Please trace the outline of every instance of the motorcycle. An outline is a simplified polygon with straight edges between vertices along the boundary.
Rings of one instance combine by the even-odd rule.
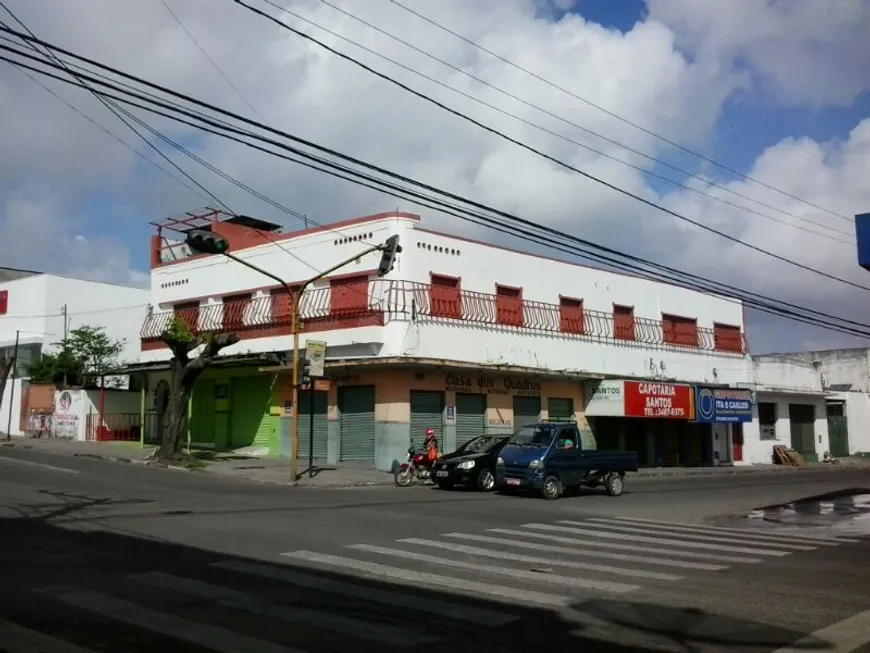
[[[394,475],[395,484],[400,487],[407,487],[415,480],[424,482],[432,480],[433,476],[433,468],[436,461],[430,461],[426,452],[417,451],[412,445],[407,452],[407,462],[401,463]]]

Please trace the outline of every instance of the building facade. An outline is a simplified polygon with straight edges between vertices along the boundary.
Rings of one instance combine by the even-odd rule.
[[[103,327],[110,338],[123,341],[125,345],[119,363],[135,362],[142,352],[138,333],[149,304],[150,292],[146,289],[84,280],[23,270],[0,269],[0,357],[11,359],[16,350],[15,344],[17,339],[17,364],[6,384],[0,407],[0,431],[5,432],[8,424],[11,435],[20,435],[24,429],[22,408],[27,396],[27,371],[30,365],[42,352],[51,350],[70,330],[86,325]]]
[[[223,352],[222,364],[204,373],[191,400],[191,440],[200,444],[289,456],[286,417],[290,411],[290,302],[284,287],[226,257],[191,255],[182,241],[190,228],[208,228],[228,239],[233,254],[298,288],[306,280],[346,260],[347,265],[308,286],[301,299],[302,343],[307,339],[327,342],[326,378],[300,394],[300,455],[333,462],[362,461],[388,470],[428,428],[436,429],[443,449],[450,450],[482,432],[510,432],[520,424],[541,419],[574,419],[599,446],[636,448],[647,465],[741,463],[740,438],[750,392],[739,388],[752,383],[752,363],[745,351],[742,303],[636,277],[613,273],[454,236],[424,228],[419,216],[403,213],[378,214],[287,234],[263,221],[206,211],[159,223],[151,244],[151,310],[141,329],[141,365],[151,370],[152,410],[159,411],[158,387],[170,352],[159,337],[174,318],[198,332],[235,332],[241,340]],[[381,253],[364,251],[398,233],[403,248],[392,271],[380,278],[375,275]]]

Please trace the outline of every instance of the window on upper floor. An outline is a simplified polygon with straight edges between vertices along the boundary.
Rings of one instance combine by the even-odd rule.
[[[435,317],[459,319],[462,315],[460,279],[442,275],[437,275],[433,273],[430,277],[429,299],[430,305],[430,316]]]
[[[713,327],[714,335],[714,349],[718,351],[738,353],[744,353],[744,343],[740,326],[729,325],[714,323]]]
[[[183,322],[190,331],[198,331],[200,319],[200,301],[176,303],[173,307],[174,317]]]
[[[0,315],[6,315],[8,310],[8,297],[9,295],[8,290],[0,290]]]
[[[632,341],[636,340],[635,327],[634,307],[613,304],[613,338],[621,340],[628,340]]]
[[[698,335],[697,320],[694,318],[690,318],[668,314],[662,314],[662,326],[663,342],[667,344],[681,346],[698,347]]]
[[[560,296],[560,331],[567,333],[578,334],[583,334],[585,331],[583,306],[583,300],[569,297]]]
[[[524,326],[524,319],[522,293],[521,288],[498,285],[497,283],[496,288],[496,321],[498,324],[511,326]]]
[[[330,280],[330,315],[357,315],[368,311],[369,305],[369,275],[361,275]]]
[[[278,288],[272,288],[269,293],[270,295],[271,320],[274,325],[290,325],[291,303],[292,301],[285,288],[280,287]],[[290,287],[293,292],[298,292],[298,287]]]
[[[242,328],[246,323],[247,313],[252,304],[253,296],[251,292],[223,297],[222,327],[227,330]]]

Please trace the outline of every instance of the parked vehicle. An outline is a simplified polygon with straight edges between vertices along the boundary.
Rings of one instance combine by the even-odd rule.
[[[519,490],[537,490],[547,499],[557,499],[567,490],[603,485],[608,495],[615,496],[623,495],[625,472],[638,470],[638,458],[635,452],[583,449],[579,430],[575,422],[543,422],[519,428],[506,443],[496,461],[496,488],[507,493]]]
[[[495,486],[495,467],[497,458],[510,436],[504,436],[484,435],[473,439],[464,444],[455,451],[440,458],[434,469],[434,481],[441,489],[449,489],[457,485],[476,487],[483,491],[492,491]]]
[[[412,443],[407,452],[407,458],[406,462],[400,464],[394,475],[394,481],[397,486],[406,487],[410,485],[416,480],[423,482],[428,481],[432,479],[432,468],[436,461],[431,461],[426,450],[417,450]]]

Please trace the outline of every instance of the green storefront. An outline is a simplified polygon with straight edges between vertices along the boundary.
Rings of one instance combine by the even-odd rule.
[[[256,368],[229,368],[208,370],[197,380],[191,399],[190,412],[190,440],[192,445],[220,450],[235,449],[249,449],[251,453],[262,455],[277,452],[277,442],[278,416],[272,414],[273,399],[276,375],[260,373]]]

